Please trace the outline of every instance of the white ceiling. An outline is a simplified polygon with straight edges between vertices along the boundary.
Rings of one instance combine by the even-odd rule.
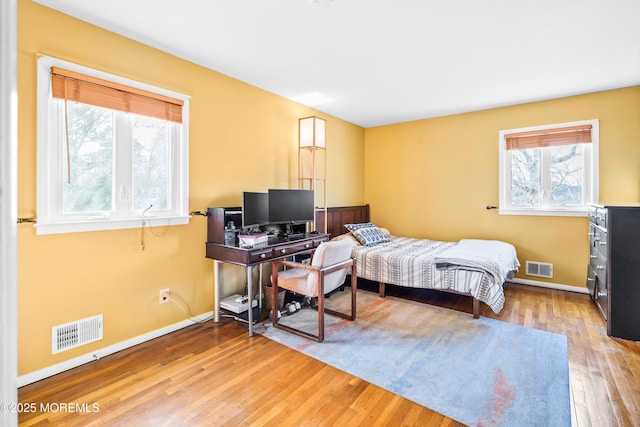
[[[334,100],[313,108],[364,127],[369,127],[630,86],[640,84],[640,0],[168,0],[33,0],[42,4],[287,98],[318,92]]]

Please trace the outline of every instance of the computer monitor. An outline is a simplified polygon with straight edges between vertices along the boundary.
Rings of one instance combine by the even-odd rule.
[[[269,223],[297,223],[311,221],[315,221],[314,190],[271,189],[268,189],[268,199]]]
[[[269,193],[251,192],[243,192],[242,227],[250,227],[264,225],[269,223]]]

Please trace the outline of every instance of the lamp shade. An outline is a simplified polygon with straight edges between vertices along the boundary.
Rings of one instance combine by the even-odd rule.
[[[325,148],[325,120],[315,116],[308,117],[299,119],[299,146],[302,148]]]

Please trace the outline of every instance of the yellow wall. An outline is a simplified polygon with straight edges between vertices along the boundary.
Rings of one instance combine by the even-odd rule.
[[[498,168],[499,161],[498,134],[499,130],[591,119],[600,119],[600,201],[606,203],[640,201],[640,86],[546,101],[365,129],[365,198],[371,206],[372,220],[381,226],[387,227],[395,234],[454,241],[463,238],[485,238],[505,240],[515,245],[523,267],[517,277],[533,280],[545,280],[524,275],[524,260],[554,263],[553,283],[584,287],[588,260],[588,223],[586,217],[509,216],[486,210],[486,205],[499,205]]]
[[[297,174],[297,118],[317,114],[327,119],[328,204],[334,206],[364,203],[363,129],[264,91],[41,6],[29,0],[19,0],[18,6],[19,138],[19,217],[36,216],[36,58],[40,53],[190,95],[190,210],[204,210],[208,207],[240,205],[242,191],[264,191],[269,188],[295,187]],[[205,258],[206,218],[194,217],[188,225],[145,229],[146,248],[142,251],[139,229],[37,236],[32,226],[24,224],[19,227],[18,279],[19,303],[19,374],[25,374],[184,320],[187,316],[174,303],[158,305],[158,290],[166,287],[195,315],[212,310],[212,261]],[[100,313],[104,315],[104,340],[51,356],[51,327]],[[242,271],[233,266],[223,269],[223,296],[243,288]]]

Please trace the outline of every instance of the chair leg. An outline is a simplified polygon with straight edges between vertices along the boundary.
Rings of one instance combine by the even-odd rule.
[[[352,294],[351,315],[351,319],[352,321],[356,319],[356,311],[357,303],[356,305],[357,285],[356,266],[355,264],[356,260],[354,259],[353,261],[354,263],[352,267],[351,278],[351,290]]]
[[[325,303],[324,286],[324,282],[322,276],[319,281],[318,300],[318,307],[317,311],[318,315],[318,335],[317,342],[323,342],[324,338],[324,325]]]
[[[272,263],[272,273],[271,277],[272,287],[272,306],[271,310],[272,324],[276,326],[278,319],[278,294],[277,271],[277,265],[274,263]]]
[[[355,267],[355,258],[354,260],[354,264],[351,269],[351,309],[349,314],[339,312],[326,308],[323,310],[327,313],[343,318],[347,319],[352,321],[356,319],[356,309],[357,305],[356,301],[357,291],[357,279]]]

